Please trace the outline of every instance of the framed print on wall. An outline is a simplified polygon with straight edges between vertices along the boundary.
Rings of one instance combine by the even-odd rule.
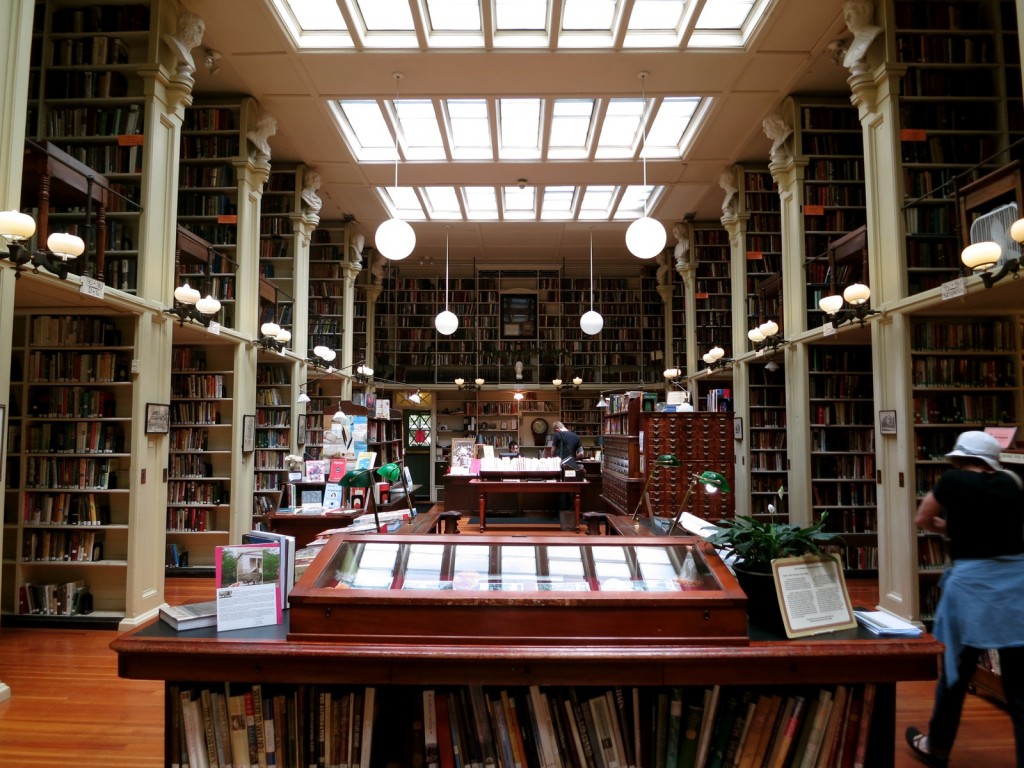
[[[879,432],[883,435],[897,435],[897,412],[894,410],[884,410],[879,412]]]
[[[147,403],[145,417],[145,434],[165,434],[169,433],[169,425],[170,421],[169,412],[170,407],[169,404],[154,403]]]
[[[537,321],[538,317],[537,298],[536,294],[517,294],[509,293],[501,295],[500,302],[501,338],[506,339],[533,339],[537,337]]]
[[[468,472],[475,454],[474,445],[474,440],[471,438],[457,438],[452,440],[450,456],[450,465],[453,470],[457,468]]]
[[[254,451],[255,445],[255,415],[243,415],[242,445],[242,452],[250,452]]]
[[[743,421],[742,417],[734,417],[733,422],[734,439],[739,440],[743,440]]]

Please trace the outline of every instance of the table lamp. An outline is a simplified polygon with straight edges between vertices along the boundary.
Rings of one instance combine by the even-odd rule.
[[[672,535],[680,520],[695,487],[699,484],[704,485],[706,493],[714,493],[719,492],[728,493],[730,488],[725,476],[712,470],[706,470],[691,475],[690,483],[678,512],[669,528],[668,535]]]

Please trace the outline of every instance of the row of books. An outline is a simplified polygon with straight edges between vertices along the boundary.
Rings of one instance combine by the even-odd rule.
[[[225,685],[172,687],[171,765],[207,766],[246,765],[316,765],[331,768],[360,768],[371,765],[420,765],[429,768],[711,768],[863,768],[867,759],[876,689],[873,684],[779,690],[723,686],[657,688],[525,687],[485,687],[477,684],[438,688],[307,685]]]
[[[59,584],[55,583],[42,584],[27,582],[21,585],[19,592],[19,613],[38,615],[80,615],[92,613],[93,602],[88,583],[82,580]]]

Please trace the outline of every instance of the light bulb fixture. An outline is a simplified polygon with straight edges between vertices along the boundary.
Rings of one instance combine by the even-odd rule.
[[[730,358],[725,357],[725,352],[721,347],[716,345],[704,354],[702,358],[708,369],[712,371],[727,367],[734,361]]]
[[[408,395],[407,399],[412,403],[418,405],[422,403],[422,398],[420,389],[417,389],[413,394]]]
[[[471,383],[460,377],[453,380],[459,390],[469,390],[467,391],[479,390],[484,385],[485,381],[483,378],[478,377]]]
[[[628,228],[625,236],[627,248],[637,258],[650,259],[659,255],[665,248],[667,240],[667,232],[660,222],[648,216],[648,207],[649,189],[647,183],[646,152],[646,135],[647,107],[645,82],[650,73],[643,71],[637,74],[642,83],[643,105],[641,117],[642,140],[640,152],[643,170],[643,216],[632,222]]]
[[[516,391],[513,396],[514,400],[519,401],[524,399],[524,394],[520,391]]]
[[[435,327],[439,334],[448,336],[452,335],[458,328],[459,323],[458,318],[453,312],[449,311],[449,236],[450,226],[446,224],[445,229],[445,309],[436,316],[435,321]]]
[[[602,392],[595,406],[596,409],[607,409],[610,407],[609,403]]]
[[[1020,277],[1020,257],[1006,259],[994,274],[990,270],[998,264],[1003,255],[1001,246],[997,243],[989,241],[969,244],[961,254],[961,262],[975,274],[979,274],[986,288],[991,288],[995,284],[1011,273],[1016,280]],[[1010,228],[1010,236],[1018,243],[1024,243],[1024,217],[1014,222]]]
[[[378,252],[386,258],[395,261],[402,260],[409,256],[415,247],[416,241],[415,232],[407,222],[396,216],[385,221],[377,228],[375,238],[375,245]],[[398,186],[399,146],[397,127],[395,137],[395,158],[394,185],[393,189],[397,192]],[[396,82],[396,93],[394,102],[397,112],[398,86],[403,76],[402,72],[394,72],[392,76]]]
[[[221,308],[221,303],[209,295],[202,299],[200,291],[190,287],[187,282],[175,289],[174,294],[174,306],[164,311],[178,317],[180,326],[185,324],[186,320],[208,327]]]
[[[324,345],[315,345],[309,354],[309,362],[317,368],[323,368],[330,372],[334,370],[332,363],[336,359],[337,353],[332,349]]]
[[[672,368],[668,368],[663,371],[663,377],[669,381],[673,381],[679,378],[682,374],[682,370],[676,366]]]
[[[270,350],[278,352],[282,352],[291,338],[291,332],[280,326],[276,321],[266,321],[261,326],[261,337],[253,341],[253,344],[265,350]]]
[[[828,317],[833,329],[838,329],[841,325],[854,320],[863,325],[867,317],[880,313],[878,311],[870,308],[869,303],[871,294],[870,289],[866,284],[854,283],[844,290],[842,296],[836,295],[829,295],[819,300],[819,307]],[[846,309],[842,309],[844,304],[849,305]]]
[[[590,231],[589,251],[590,273],[590,310],[582,315],[580,319],[580,327],[583,332],[592,336],[600,333],[603,328],[604,321],[602,315],[594,309],[594,285],[593,262],[593,229],[591,226]]]
[[[303,404],[311,402],[311,399],[306,391],[302,389],[299,394],[297,400],[298,403]]]
[[[576,376],[571,381],[565,382],[560,378],[552,379],[552,385],[557,389],[561,391],[568,391],[577,390],[582,383],[582,377]]]
[[[731,492],[727,478],[720,473],[710,470],[706,470],[691,475],[687,491],[676,515],[668,531],[668,535],[672,535],[679,524],[694,489],[698,484],[703,485],[705,492],[711,494],[719,492],[726,493]]]
[[[766,370],[772,373],[776,372],[779,368],[779,364],[774,360],[769,360],[765,365]]]
[[[85,243],[80,237],[67,233],[51,233],[47,240],[47,250],[32,251],[23,244],[36,232],[36,225],[32,217],[19,211],[13,210],[0,212],[0,236],[7,244],[8,258],[16,267],[15,277],[19,278],[24,266],[31,263],[33,273],[37,273],[42,267],[62,280],[67,278],[69,271],[69,261],[82,255],[85,250]]]
[[[777,323],[772,320],[768,320],[747,332],[748,339],[752,342],[753,347],[756,351],[760,351],[764,350],[773,351],[786,342],[784,338],[778,335],[779,331],[779,327]]]
[[[364,360],[355,367],[355,371],[353,375],[354,380],[361,384],[366,384],[373,378],[374,372],[373,368],[368,365]]]

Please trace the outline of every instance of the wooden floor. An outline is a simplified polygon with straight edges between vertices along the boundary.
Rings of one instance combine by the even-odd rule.
[[[0,632],[0,680],[10,687],[12,696],[0,705],[0,768],[25,768],[31,766],[90,765],[108,768],[154,768],[162,765],[163,711],[162,682],[122,680],[117,675],[116,656],[108,647],[117,634],[111,631],[2,628]],[[955,768],[1010,768],[1014,767],[1012,733],[1008,716],[1000,707],[981,696],[968,696],[959,738],[950,764]],[[931,707],[933,682],[899,683],[897,693],[897,768],[920,765],[902,742],[902,733],[908,725],[925,726]],[[212,579],[168,579],[167,602],[184,603],[213,598]],[[854,581],[849,586],[854,602],[874,603],[877,589],[872,582]]]

